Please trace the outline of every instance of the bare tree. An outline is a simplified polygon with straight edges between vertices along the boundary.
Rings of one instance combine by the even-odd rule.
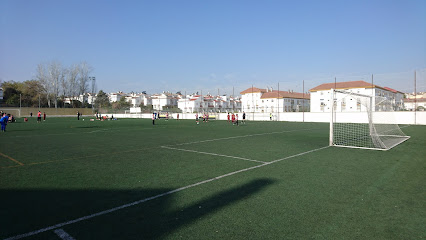
[[[67,92],[69,88],[68,79],[68,75],[69,69],[65,67],[64,66],[61,70],[60,83],[61,97],[62,97],[64,101],[64,99],[66,96]]]
[[[55,106],[56,109],[57,107],[57,101],[59,93],[60,87],[60,80],[62,73],[62,66],[60,62],[56,61],[52,61],[49,65],[48,69],[49,73],[49,76],[50,86],[52,90]]]
[[[79,65],[79,95],[84,94],[88,91],[89,76],[93,69],[90,65],[85,62],[81,62]]]
[[[43,91],[46,95],[46,98],[49,106],[50,108],[50,99],[49,101],[50,90],[49,86],[50,86],[48,77],[45,65],[42,63],[41,63],[37,65],[36,76],[36,80],[37,80],[41,83]],[[42,94],[42,92],[39,92],[39,94]]]
[[[79,69],[79,65],[75,64],[73,64],[70,68],[68,72],[68,76],[67,78],[68,82],[68,86],[69,86],[67,95],[70,97],[72,102],[77,95],[78,95],[79,89],[78,79],[80,70]]]

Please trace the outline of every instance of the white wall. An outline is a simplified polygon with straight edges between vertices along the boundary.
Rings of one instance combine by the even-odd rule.
[[[426,125],[426,112],[396,112],[392,113],[386,112],[375,112],[376,115],[374,115],[379,122],[385,122],[386,120],[395,119],[398,124],[409,124]],[[330,113],[292,112],[287,113],[273,114],[273,120],[296,122],[330,122]],[[339,113],[338,117],[341,121],[356,122],[354,123],[362,122],[366,122],[367,118],[365,113],[347,112],[349,113]],[[246,113],[246,120],[251,121],[254,119],[256,121],[270,121],[269,113]],[[152,114],[148,113],[144,114],[114,114],[114,117],[119,118],[151,118]],[[191,113],[179,113],[179,119],[195,119],[195,114]],[[216,115],[217,120],[227,120],[227,113],[220,113]],[[242,120],[242,113],[239,113],[239,120]],[[177,114],[172,114],[172,118],[175,119]],[[390,117],[393,113],[395,117]],[[110,114],[102,114],[105,115],[112,115]]]

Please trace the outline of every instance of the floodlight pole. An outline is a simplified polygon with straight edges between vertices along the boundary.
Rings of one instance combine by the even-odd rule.
[[[416,120],[417,116],[416,111],[417,113],[417,97],[416,82],[416,71],[414,71],[414,125],[416,125]]]
[[[277,103],[278,107],[277,108],[277,112],[278,116],[277,121],[279,121],[280,114],[279,101],[279,83],[278,81],[278,85],[277,98]]]
[[[304,122],[304,111],[305,113],[304,109],[305,103],[305,99],[304,84],[304,79],[302,82],[302,87],[303,91],[302,89],[303,94],[302,105],[302,120],[303,118],[302,122]]]
[[[331,94],[330,105],[331,103],[330,110],[330,119],[329,136],[329,146],[332,146],[333,144],[333,116],[334,100],[334,90],[332,87],[330,96]]]
[[[252,121],[254,121],[254,94],[253,83],[252,86],[252,96],[251,94],[252,100],[252,110],[253,108],[252,113],[253,118]]]
[[[20,96],[20,104],[19,117],[21,117],[21,93]]]

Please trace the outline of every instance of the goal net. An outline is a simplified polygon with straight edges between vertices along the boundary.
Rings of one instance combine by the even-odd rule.
[[[358,148],[380,150],[388,150],[397,145],[410,138],[403,133],[396,121],[394,113],[395,104],[394,100],[379,96],[373,96],[338,90],[332,90],[332,100],[330,128],[330,146],[334,146],[354,148]]]

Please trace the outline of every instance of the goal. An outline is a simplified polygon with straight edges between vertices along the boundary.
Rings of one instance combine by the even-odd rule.
[[[14,115],[14,117],[21,117],[21,113],[20,109],[6,108],[0,108],[0,111],[4,112],[8,114]]]
[[[381,96],[374,96],[346,91],[331,89],[331,99],[332,105],[330,108],[331,117],[330,126],[330,146],[368,149],[379,150],[388,150],[409,139],[410,137],[404,134],[397,123],[394,112],[395,105],[395,101]]]

